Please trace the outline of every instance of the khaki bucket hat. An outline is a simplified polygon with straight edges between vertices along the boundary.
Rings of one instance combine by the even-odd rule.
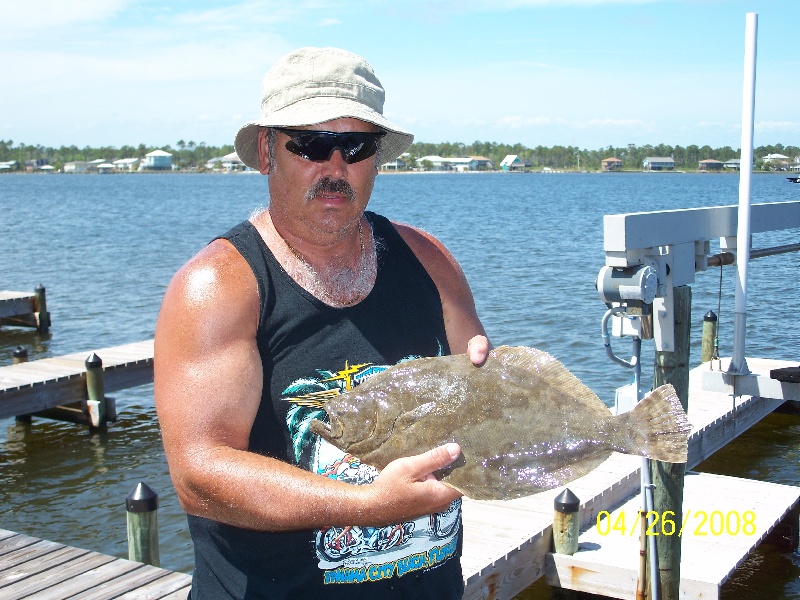
[[[317,48],[305,47],[292,52],[278,60],[264,77],[262,85],[261,117],[242,126],[235,137],[235,150],[243,163],[254,169],[258,169],[258,130],[263,127],[281,127],[308,126],[339,118],[350,117],[372,123],[386,131],[387,135],[381,140],[380,153],[382,162],[390,162],[407,150],[413,141],[413,135],[401,129],[383,117],[384,89],[370,65],[362,57],[338,48]]]

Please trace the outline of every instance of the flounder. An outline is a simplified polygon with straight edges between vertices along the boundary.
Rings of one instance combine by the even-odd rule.
[[[533,348],[504,346],[491,351],[485,363],[478,368],[464,355],[424,358],[400,363],[372,377],[346,394],[328,400],[325,407],[329,424],[314,420],[309,429],[343,450],[380,469],[397,458],[420,453],[453,440],[461,446],[462,454],[454,464],[436,474],[440,480],[475,500],[512,499],[554,488],[592,471],[614,451],[676,463],[686,462],[688,433],[691,428],[672,385],[661,386],[643,399],[632,411],[615,417],[599,398],[550,354]]]

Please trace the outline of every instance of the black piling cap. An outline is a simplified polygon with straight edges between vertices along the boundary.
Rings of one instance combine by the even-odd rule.
[[[580,503],[578,498],[569,488],[565,488],[563,492],[556,497],[554,501],[554,509],[561,513],[574,513],[579,511]]]
[[[102,367],[102,361],[100,357],[95,354],[97,353],[92,352],[89,357],[85,360],[85,364],[87,368],[98,368]]]
[[[158,509],[158,495],[146,484],[141,482],[126,496],[126,508],[128,512],[139,513],[148,512],[152,512]]]
[[[13,354],[13,358],[27,358],[28,356],[28,352],[26,348],[22,346],[18,346],[14,351]]]
[[[717,320],[717,315],[711,310],[709,310],[704,316],[703,320],[706,322],[716,322]]]

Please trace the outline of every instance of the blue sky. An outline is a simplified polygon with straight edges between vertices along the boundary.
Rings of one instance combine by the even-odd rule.
[[[231,143],[238,126],[258,114],[261,77],[277,57],[299,46],[338,46],[365,56],[387,89],[386,115],[414,134],[419,142],[489,141],[549,146],[560,144],[590,149],[637,144],[740,146],[745,14],[759,13],[755,144],[800,145],[800,52],[797,47],[797,7],[794,1],[752,0],[393,0],[265,0],[230,2],[201,0],[30,0],[3,3],[0,20],[0,139],[39,145],[174,145],[179,140],[215,145]]]

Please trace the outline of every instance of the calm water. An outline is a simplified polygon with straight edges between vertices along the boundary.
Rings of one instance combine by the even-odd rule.
[[[394,219],[419,225],[442,239],[460,261],[471,284],[481,316],[494,344],[532,345],[553,353],[609,404],[616,388],[629,382],[629,374],[606,359],[598,328],[605,307],[595,292],[594,280],[602,264],[602,214],[734,204],[738,201],[738,178],[732,175],[660,174],[416,174],[379,176],[370,208]],[[12,327],[0,330],[0,365],[9,364],[14,347],[27,346],[31,360],[151,338],[163,291],[175,270],[209,240],[245,218],[267,200],[266,179],[253,175],[131,175],[107,176],[2,175],[0,179],[0,289],[31,291],[39,282],[46,286],[53,326],[49,337]],[[116,393],[119,419],[105,434],[91,435],[82,427],[36,419],[32,427],[17,426],[13,420],[0,421],[0,527],[118,556],[127,556],[124,498],[140,480],[158,492],[162,566],[188,573],[194,564],[186,525],[169,480],[153,406],[151,385]],[[747,355],[795,360],[800,342],[798,319],[800,256],[796,253],[755,260],[751,263]],[[702,466],[709,471],[795,485],[800,481],[800,418],[774,415]],[[800,554],[767,548],[752,558],[724,590],[725,598],[800,598]],[[692,364],[699,362],[702,316],[709,308],[717,312],[719,269],[699,274],[693,288]],[[797,200],[800,189],[778,174],[753,176],[753,202]],[[723,271],[720,353],[731,355],[734,272],[729,266]],[[753,248],[797,242],[800,231],[755,235]],[[652,364],[652,343],[645,342],[643,364]],[[536,586],[525,597],[544,598],[549,593]],[[627,341],[614,339],[619,354],[628,352]]]

